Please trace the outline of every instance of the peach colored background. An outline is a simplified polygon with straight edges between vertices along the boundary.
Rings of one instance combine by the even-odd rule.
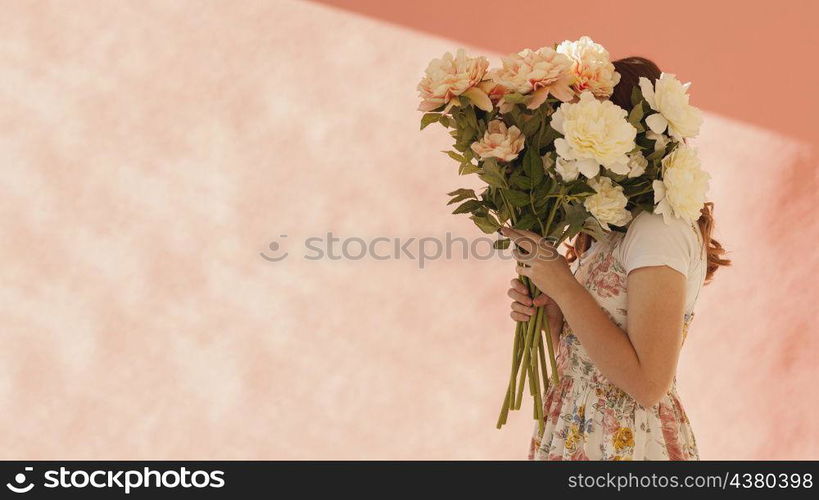
[[[819,13],[809,2],[781,2],[765,12],[742,2],[709,2],[665,7],[655,2],[618,2],[614,8],[588,1],[583,15],[541,2],[352,2],[336,2],[343,7],[296,1],[0,2],[0,33],[0,326],[3,344],[0,354],[0,459],[238,458],[525,458],[532,421],[526,408],[502,432],[494,429],[511,344],[505,290],[513,265],[500,261],[440,260],[420,271],[412,260],[306,261],[301,241],[331,231],[342,237],[478,236],[466,219],[448,215],[444,193],[465,184],[442,153],[449,139],[439,128],[418,132],[415,85],[429,59],[460,46],[489,56],[589,33],[619,56],[644,53],[693,84],[694,100],[708,112],[698,145],[713,178],[711,197],[718,202],[718,232],[736,263],[704,291],[680,366],[679,383],[704,458],[819,458],[817,412],[817,241],[816,68],[808,68],[818,40],[808,21]],[[275,239],[291,254],[276,264],[259,257]]]

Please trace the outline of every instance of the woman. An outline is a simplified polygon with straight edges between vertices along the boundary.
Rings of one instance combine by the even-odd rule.
[[[637,214],[625,232],[611,231],[603,241],[592,241],[585,233],[578,236],[565,259],[532,233],[505,228],[501,231],[529,254],[517,253],[519,274],[529,277],[543,293],[533,300],[521,282],[515,278],[507,294],[513,299],[511,317],[517,321],[527,321],[538,306],[545,305],[558,356],[559,384],[550,387],[544,399],[545,432],[540,437],[536,426],[530,449],[530,459],[567,460],[695,460],[699,458],[695,438],[676,391],[675,376],[678,357],[690,323],[699,291],[720,265],[728,265],[722,246],[711,237],[713,204],[706,205],[697,224],[689,225],[679,218],[666,225],[661,215],[644,212]],[[655,64],[647,59],[634,57],[613,62],[621,78],[610,100],[630,111],[630,95],[642,75],[653,82],[662,74]]]

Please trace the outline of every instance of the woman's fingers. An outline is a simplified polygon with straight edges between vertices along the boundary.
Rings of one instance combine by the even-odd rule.
[[[516,289],[514,288],[508,290],[507,295],[515,301],[524,305],[528,306],[532,306],[532,299],[526,294],[522,293]]]
[[[531,252],[536,249],[539,238],[535,233],[522,232],[514,229],[503,227],[505,228],[501,228],[501,233],[512,240],[518,246],[522,248],[527,252]]]
[[[512,310],[529,316],[533,315],[535,313],[535,309],[533,307],[527,306],[518,302],[513,302],[511,306]]]
[[[534,299],[532,303],[536,307],[544,306],[553,304],[554,302],[548,295],[544,294],[540,294]]]
[[[510,317],[515,321],[521,322],[525,322],[529,320],[530,318],[529,316],[513,311],[510,313]]]
[[[519,279],[515,278],[516,279],[512,279],[510,283],[513,288],[514,289],[521,293],[526,295],[527,296],[529,295],[529,291],[528,289]]]

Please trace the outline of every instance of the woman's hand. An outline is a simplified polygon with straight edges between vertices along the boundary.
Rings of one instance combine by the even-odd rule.
[[[514,250],[513,254],[518,262],[517,271],[519,275],[528,277],[549,299],[559,298],[561,293],[577,283],[569,268],[567,261],[546,239],[530,231],[524,231],[507,228],[502,228],[501,233],[511,239],[524,253],[519,250]]]
[[[558,305],[547,295],[543,293],[532,299],[528,289],[518,278],[511,281],[511,287],[506,294],[513,299],[510,316],[513,320],[525,322],[534,314],[537,307],[544,306],[550,329],[553,339],[556,343],[562,329],[563,319],[563,315]]]

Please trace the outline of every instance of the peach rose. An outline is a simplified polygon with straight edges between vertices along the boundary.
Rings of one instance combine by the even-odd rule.
[[[447,51],[441,59],[434,59],[429,63],[424,76],[418,84],[417,89],[422,100],[417,110],[424,111],[433,111],[446,104],[444,112],[448,112],[451,106],[459,104],[455,97],[462,95],[467,96],[478,108],[488,111],[492,109],[492,104],[486,92],[477,87],[485,76],[488,66],[488,60],[484,57],[468,57],[464,49],[458,49],[456,57]]]
[[[566,40],[557,47],[557,52],[568,56],[573,61],[572,70],[576,78],[573,88],[578,95],[585,90],[591,91],[597,97],[607,98],[612,94],[614,88],[620,80],[620,75],[615,70],[614,66],[611,62],[608,51],[601,45],[596,43],[588,36],[583,36],[578,40],[573,42]]]
[[[568,56],[558,53],[550,47],[544,47],[535,51],[525,49],[517,53],[502,58],[502,68],[490,72],[491,79],[512,91],[525,95],[531,95],[526,108],[535,109],[545,102],[550,94],[565,103],[575,98],[570,86],[575,81],[571,69],[573,62]]]
[[[525,137],[522,133],[515,125],[507,128],[506,124],[499,120],[492,120],[488,125],[486,132],[481,140],[472,144],[471,149],[482,159],[493,157],[507,162],[515,159],[524,146]]]

